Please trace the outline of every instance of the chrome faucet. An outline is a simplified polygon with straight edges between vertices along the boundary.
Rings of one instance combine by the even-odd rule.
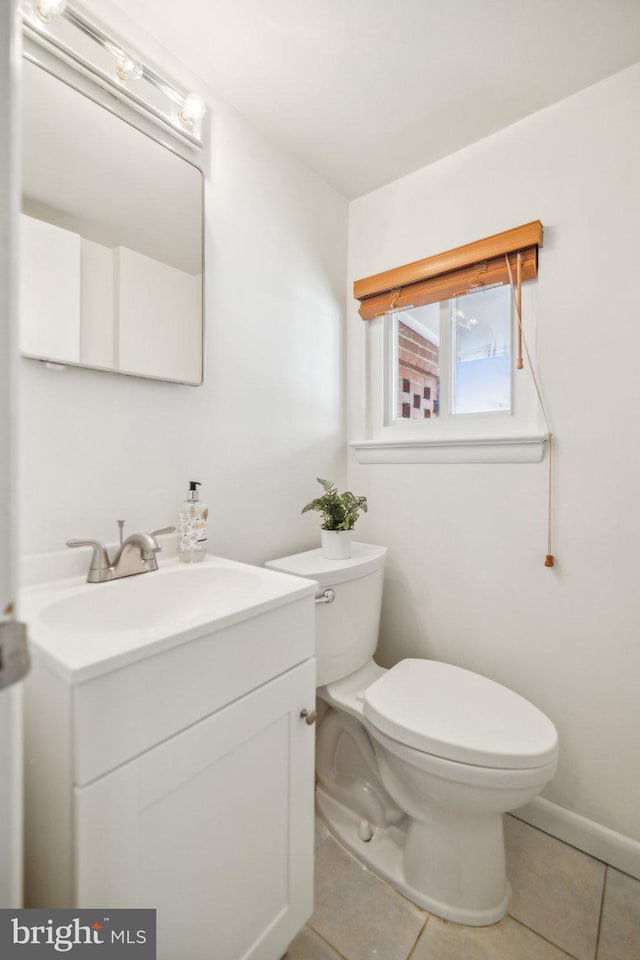
[[[176,527],[166,527],[155,530],[150,533],[135,533],[123,540],[124,521],[117,521],[120,528],[120,545],[113,560],[110,560],[107,548],[102,541],[73,539],[67,541],[66,545],[71,548],[89,546],[94,548],[86,582],[100,583],[143,573],[156,571],[158,567],[156,554],[162,549],[155,537],[174,532]]]

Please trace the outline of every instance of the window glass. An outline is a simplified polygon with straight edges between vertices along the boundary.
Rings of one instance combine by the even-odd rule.
[[[400,312],[397,316],[397,368],[398,386],[396,415],[398,419],[426,419],[439,416],[440,358],[440,304],[431,304],[418,308]]]
[[[511,406],[511,291],[507,285],[477,292],[450,300],[397,312],[393,317],[395,346],[394,357],[395,402],[393,416],[397,420],[422,420],[477,413],[510,412]]]
[[[511,294],[509,286],[473,293],[450,301],[453,367],[452,401],[451,408],[454,414],[508,411],[511,405]]]

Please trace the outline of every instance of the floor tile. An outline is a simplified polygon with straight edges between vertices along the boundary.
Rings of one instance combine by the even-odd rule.
[[[505,829],[507,872],[513,893],[510,914],[579,960],[594,960],[605,871],[604,864],[513,817],[505,816]]]
[[[411,904],[368,871],[344,851],[331,837],[319,847],[316,853],[315,892],[315,911],[308,924],[348,960],[405,960],[415,943],[427,916],[425,912]]]
[[[305,927],[296,938],[290,946],[285,956],[285,960],[341,960],[338,954],[327,944],[309,927]]]
[[[629,960],[640,957],[640,881],[609,867],[607,871],[598,955],[598,960]]]
[[[508,917],[497,925],[477,928],[462,926],[430,917],[410,960],[569,960],[567,954]]]

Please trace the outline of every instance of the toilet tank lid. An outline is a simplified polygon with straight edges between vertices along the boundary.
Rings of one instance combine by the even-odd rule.
[[[466,669],[437,661],[405,658],[366,689],[364,696],[364,716],[372,726],[398,742],[435,756],[485,767],[516,769],[542,767],[556,760],[558,749],[558,737],[553,723],[541,711],[520,695],[498,683]]]
[[[338,560],[325,558],[319,548],[266,562],[265,566],[271,569],[316,580],[322,587],[360,578],[383,567],[387,551],[386,547],[357,542],[352,545],[352,556],[348,559]]]

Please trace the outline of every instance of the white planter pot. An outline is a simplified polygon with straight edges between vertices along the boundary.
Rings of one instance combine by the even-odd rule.
[[[352,531],[337,531],[321,530],[321,550],[324,557],[330,559],[347,559],[351,557],[352,553]]]

